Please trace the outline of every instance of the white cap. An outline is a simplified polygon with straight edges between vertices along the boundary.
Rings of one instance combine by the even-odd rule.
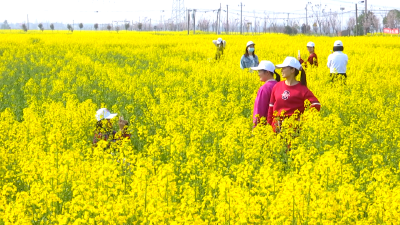
[[[296,58],[292,57],[286,57],[283,63],[275,66],[277,67],[275,68],[283,68],[289,66],[294,68],[298,70],[302,69],[301,68],[301,65],[299,61]]]
[[[97,121],[99,121],[103,119],[111,119],[118,115],[116,114],[111,114],[109,110],[105,108],[100,108],[102,109],[97,110],[96,115],[95,114]]]
[[[343,45],[342,41],[338,40],[334,42],[334,47],[339,46],[343,47]]]
[[[249,41],[246,46],[247,47],[251,45],[255,45],[255,43],[251,41]]]
[[[315,44],[312,42],[308,42],[307,45],[307,47],[315,47]]]
[[[223,41],[222,38],[218,38],[217,40],[217,44],[219,44]]]
[[[269,61],[263,60],[262,60],[257,67],[251,67],[252,70],[257,70],[255,71],[262,70],[266,70],[271,72],[274,73],[275,69],[275,67],[273,63]]]

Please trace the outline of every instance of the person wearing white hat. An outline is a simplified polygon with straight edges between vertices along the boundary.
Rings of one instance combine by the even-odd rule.
[[[328,61],[327,65],[330,70],[330,75],[333,81],[340,77],[348,78],[346,73],[348,61],[348,57],[347,55],[343,53],[344,47],[342,41],[338,40],[334,42],[333,53],[328,56]]]
[[[271,95],[272,90],[275,85],[280,79],[280,75],[275,72],[275,67],[273,62],[262,60],[257,67],[251,67],[252,70],[257,71],[261,82],[265,82],[265,84],[261,86],[257,93],[254,105],[253,116],[253,121],[254,127],[261,123],[265,125],[268,117],[269,103]],[[276,76],[276,81],[274,78],[274,73]]]
[[[106,108],[102,108],[98,110],[97,109],[95,116],[97,121],[96,126],[94,137],[92,142],[94,146],[101,140],[110,141],[108,140],[115,141],[116,139],[116,133],[118,132],[112,131],[112,126],[113,128],[111,121],[117,114],[113,114]],[[130,138],[130,136],[127,132],[126,129],[128,125],[128,121],[124,120],[120,116],[118,123],[119,128],[121,133],[121,137],[126,137]]]
[[[217,50],[215,58],[216,60],[220,59],[220,58],[223,54],[223,52],[226,46],[226,41],[221,38],[216,39],[218,40],[214,40],[212,41],[217,48]]]
[[[245,54],[241,57],[240,64],[240,68],[243,69],[247,68],[254,67],[258,66],[259,62],[258,57],[259,56],[255,55],[255,43],[251,41],[249,41],[246,46]]]
[[[318,66],[318,62],[316,53],[315,52],[315,44],[312,42],[308,42],[307,45],[307,50],[308,50],[310,54],[308,58],[308,60],[307,60],[310,65]],[[298,57],[299,62],[302,64],[305,62],[302,60],[300,54]],[[306,66],[306,64],[303,65]]]
[[[271,93],[268,116],[268,123],[272,125],[274,131],[279,133],[282,121],[286,118],[303,113],[305,109],[304,103],[306,99],[311,102],[311,107],[320,110],[320,104],[318,100],[311,91],[307,88],[306,75],[304,69],[302,69],[300,62],[296,58],[292,57],[286,57],[283,63],[275,66],[282,69],[282,77],[287,79],[284,81],[280,82],[275,85]],[[300,82],[296,80],[296,76],[301,72]],[[278,115],[280,116],[273,116]]]

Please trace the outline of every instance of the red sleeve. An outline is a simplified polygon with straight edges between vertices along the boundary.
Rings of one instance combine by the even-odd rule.
[[[320,102],[318,100],[311,91],[307,88],[305,95],[305,99],[309,100],[311,104],[310,108],[316,108],[319,112],[320,110],[320,106],[321,108]]]
[[[277,83],[273,88],[271,94],[271,95],[269,103],[268,116],[267,120],[268,124],[270,124],[271,125],[273,121],[273,112],[275,101],[275,91],[279,83]]]
[[[311,54],[308,58],[308,62],[312,65],[313,65],[313,54]]]
[[[308,62],[312,65],[318,66],[317,55],[314,53],[310,55],[308,59]]]
[[[301,59],[299,60],[300,64],[303,64],[304,61]]]

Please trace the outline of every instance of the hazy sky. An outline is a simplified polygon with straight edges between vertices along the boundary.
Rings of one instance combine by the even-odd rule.
[[[134,21],[143,20],[145,17],[152,18],[152,23],[158,23],[161,19],[162,15],[164,20],[171,18],[172,4],[173,0],[97,0],[0,0],[0,22],[7,20],[11,23],[25,23],[28,13],[30,22],[48,22],[81,23],[109,23],[113,21],[124,21],[122,20]],[[243,16],[250,20],[255,20],[249,16],[264,17],[264,13],[270,15],[275,12],[275,17],[286,18],[289,12],[289,18],[305,17],[305,9],[307,2],[311,2],[309,9],[309,14],[312,5],[319,4],[326,5],[326,10],[340,11],[340,7],[345,7],[344,12],[350,11],[354,11],[356,1],[340,0],[252,0],[243,1]],[[209,11],[219,8],[221,2],[223,10],[226,10],[226,5],[229,5],[229,19],[239,18],[240,12],[240,1],[214,0],[184,0],[185,8],[198,9],[196,18],[207,17],[216,18],[216,12]],[[379,9],[385,9],[400,8],[400,2],[397,0],[368,0],[368,8]],[[353,14],[355,12],[344,14],[344,19]],[[359,4],[359,9],[364,9],[364,4]],[[223,12],[223,19],[226,18],[226,12]]]

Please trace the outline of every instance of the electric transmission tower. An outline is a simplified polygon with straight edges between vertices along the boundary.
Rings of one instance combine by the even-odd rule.
[[[185,19],[186,11],[184,5],[184,0],[173,0],[172,11],[172,13],[171,18],[178,30],[179,30],[182,23]]]

